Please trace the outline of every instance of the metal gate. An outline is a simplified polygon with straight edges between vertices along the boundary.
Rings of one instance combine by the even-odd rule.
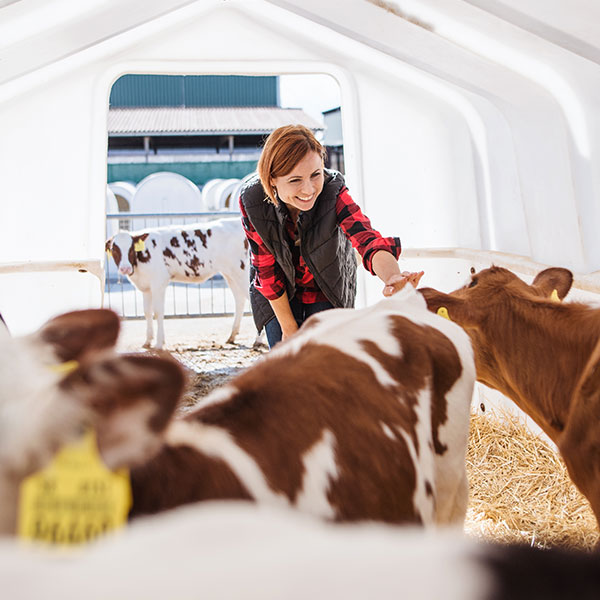
[[[202,284],[170,282],[165,294],[165,318],[206,317],[233,315],[235,311],[235,304],[233,296],[224,278],[219,273]],[[135,231],[153,227],[190,224],[228,216],[239,216],[239,212],[229,211],[212,211],[214,212],[180,213],[167,214],[163,213],[119,213],[107,214],[107,239],[116,233],[114,223],[118,222],[118,229],[122,230]],[[144,319],[142,293],[124,276],[119,274],[116,266],[111,257],[105,256],[105,306],[113,310],[124,319]]]

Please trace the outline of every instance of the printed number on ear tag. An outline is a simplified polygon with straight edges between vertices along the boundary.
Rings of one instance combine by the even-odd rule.
[[[62,448],[47,467],[25,479],[21,486],[20,492],[17,531],[19,537],[40,542],[62,545],[77,544],[88,541],[107,531],[125,524],[132,500],[129,473],[125,468],[112,472],[103,464],[97,448],[96,438],[93,431],[89,431],[77,442]]]
[[[440,316],[445,318],[451,321],[447,308],[443,306],[442,306],[438,308],[437,313]]]
[[[146,249],[144,240],[141,239],[136,242],[135,241],[134,250],[137,252],[144,252],[145,250]]]

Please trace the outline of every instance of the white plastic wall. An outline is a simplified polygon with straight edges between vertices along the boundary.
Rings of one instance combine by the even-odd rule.
[[[219,185],[217,194],[218,198],[217,210],[232,210],[231,197],[232,192],[239,188],[241,180],[234,178],[226,180]],[[237,202],[233,210],[237,209]]]
[[[116,182],[112,182],[108,184],[109,189],[114,193],[117,198],[117,201],[120,197],[124,202],[125,207],[122,209],[126,212],[131,212],[131,208],[133,196],[136,188],[135,184],[129,182],[121,181]]]
[[[114,193],[111,188],[107,185],[106,192],[106,213],[118,213],[119,209],[117,199]],[[118,221],[114,220],[106,220],[106,237],[107,239],[111,237],[117,233],[119,229],[119,225]]]
[[[223,178],[216,178],[208,181],[203,185],[202,191],[203,199],[206,205],[208,210],[217,210],[218,206],[218,201],[217,192],[221,183],[223,182]]]
[[[177,173],[164,171],[151,174],[137,184],[132,201],[132,213],[166,213],[189,212],[201,212],[206,210],[202,195],[199,189],[192,181]],[[159,219],[153,218],[139,219],[132,219],[132,230],[147,227],[155,227],[159,225]]]
[[[0,9],[0,47],[3,67],[0,77],[0,198],[0,254],[3,262],[80,259],[103,260],[108,95],[113,82],[124,73],[327,73],[336,78],[341,89],[347,179],[351,193],[382,232],[401,236],[405,247],[463,247],[524,255],[543,263],[569,267],[581,274],[600,269],[599,203],[600,175],[600,66],[594,61],[490,12],[503,3],[454,0],[401,0],[386,3],[418,18],[426,27],[418,26],[366,0],[187,0],[141,3],[130,0],[57,1],[50,12],[40,0],[23,0]],[[102,302],[97,283],[84,276],[63,281],[58,290],[52,272],[24,278],[0,273],[0,311],[16,321],[22,314],[20,329],[31,328],[58,308],[81,300],[95,306]],[[363,276],[360,299],[366,301],[376,283]],[[565,5],[564,12],[579,9],[585,19],[584,2]],[[522,4],[538,9],[535,0],[523,0]]]

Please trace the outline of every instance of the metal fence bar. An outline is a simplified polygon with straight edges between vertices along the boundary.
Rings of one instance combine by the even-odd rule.
[[[189,293],[188,295],[189,290],[189,286],[187,286],[185,287],[186,297],[186,313],[190,314],[189,313]]]
[[[177,218],[204,217],[211,217],[240,216],[239,211],[205,211],[203,212],[192,212],[170,213],[159,213],[155,212],[135,213],[126,212],[114,213],[107,213],[105,217],[109,220],[119,219],[124,220],[135,218],[168,218],[173,219]]]

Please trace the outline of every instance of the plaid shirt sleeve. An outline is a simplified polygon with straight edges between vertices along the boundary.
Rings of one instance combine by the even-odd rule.
[[[344,187],[338,196],[336,204],[336,210],[339,225],[354,247],[362,257],[364,266],[370,273],[375,274],[372,268],[372,256],[379,250],[389,251],[397,260],[401,253],[401,243],[398,237],[384,237],[377,231],[372,228],[370,221],[362,212],[360,208],[352,199],[347,188]]]
[[[250,251],[250,256],[252,264],[256,270],[256,275],[254,283],[255,288],[268,300],[273,300],[282,296],[286,290],[283,274],[279,265],[276,263],[275,258],[265,245],[263,241],[252,225],[243,206],[240,198],[240,205],[242,224],[249,243]]]

